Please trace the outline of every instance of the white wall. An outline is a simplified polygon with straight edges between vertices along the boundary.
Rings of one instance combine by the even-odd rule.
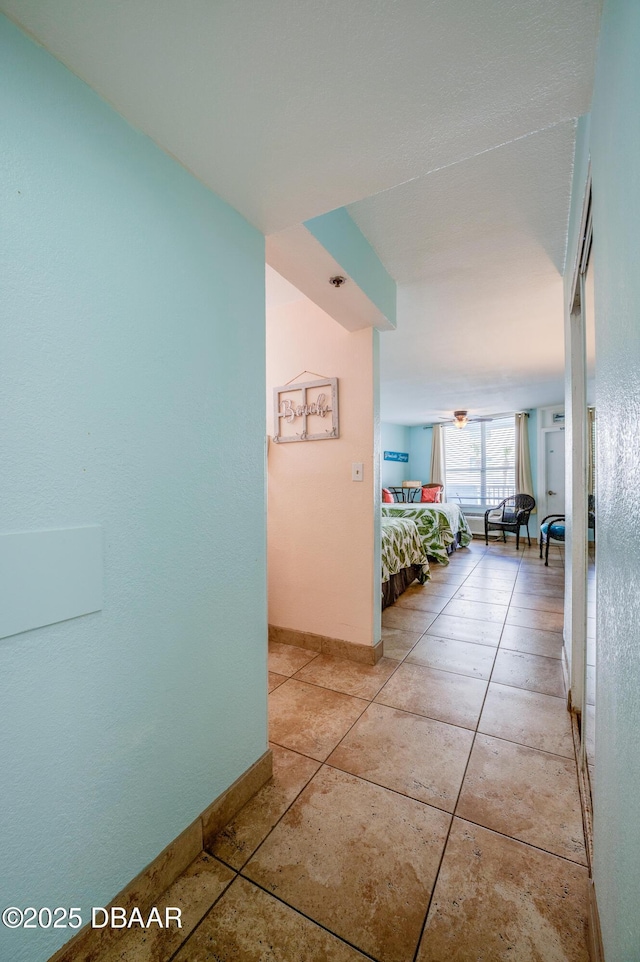
[[[596,405],[598,413],[597,514],[597,692],[594,814],[594,875],[607,962],[629,962],[640,954],[640,755],[637,736],[640,730],[640,559],[638,537],[640,510],[640,273],[640,207],[638,95],[640,88],[640,4],[635,0],[605,0],[591,122],[591,151],[593,182],[596,349]],[[576,201],[583,197],[576,184]]]
[[[638,895],[640,888],[640,771],[637,740],[640,723],[640,570],[634,521],[640,513],[640,438],[635,427],[640,400],[637,372],[640,368],[640,281],[637,268],[639,254],[640,188],[637,176],[640,134],[637,122],[637,92],[640,87],[640,7],[632,0],[606,0],[604,7],[592,115],[581,119],[578,130],[567,258],[566,300],[580,237],[579,230],[590,158],[592,163],[593,201],[596,366],[595,397],[598,419],[596,514],[597,574],[595,777],[592,786],[594,817],[594,864],[592,868],[607,962],[627,962],[638,957],[640,934]]]

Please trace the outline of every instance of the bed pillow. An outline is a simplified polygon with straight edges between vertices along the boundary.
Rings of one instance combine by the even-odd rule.
[[[383,488],[382,491],[382,503],[394,503],[394,497],[389,489]]]
[[[422,503],[440,503],[441,487],[430,487],[422,486],[421,499],[420,499]]]

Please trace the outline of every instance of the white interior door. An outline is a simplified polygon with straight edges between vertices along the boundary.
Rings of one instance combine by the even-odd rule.
[[[564,514],[565,508],[565,434],[563,429],[547,431],[545,437],[545,473],[546,515],[553,514]]]

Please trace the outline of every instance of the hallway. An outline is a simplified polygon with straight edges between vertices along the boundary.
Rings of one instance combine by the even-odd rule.
[[[272,645],[270,653],[271,725],[274,777],[219,836],[211,854],[202,855],[166,894],[161,904],[182,906],[184,930],[128,934],[103,960],[200,962],[206,960],[269,960],[273,962],[373,959],[383,962],[495,962],[502,959],[586,962],[587,869],[570,721],[566,711],[561,664],[564,560],[555,546],[548,570],[537,558],[537,549],[475,543],[455,553],[448,568],[432,567],[432,581],[424,587],[415,585],[383,614],[385,656],[374,668],[288,646]]]

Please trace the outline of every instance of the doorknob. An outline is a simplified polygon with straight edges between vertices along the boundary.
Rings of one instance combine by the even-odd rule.
[[[547,493],[549,496],[553,496],[557,494],[557,492],[550,490],[548,490]]]

